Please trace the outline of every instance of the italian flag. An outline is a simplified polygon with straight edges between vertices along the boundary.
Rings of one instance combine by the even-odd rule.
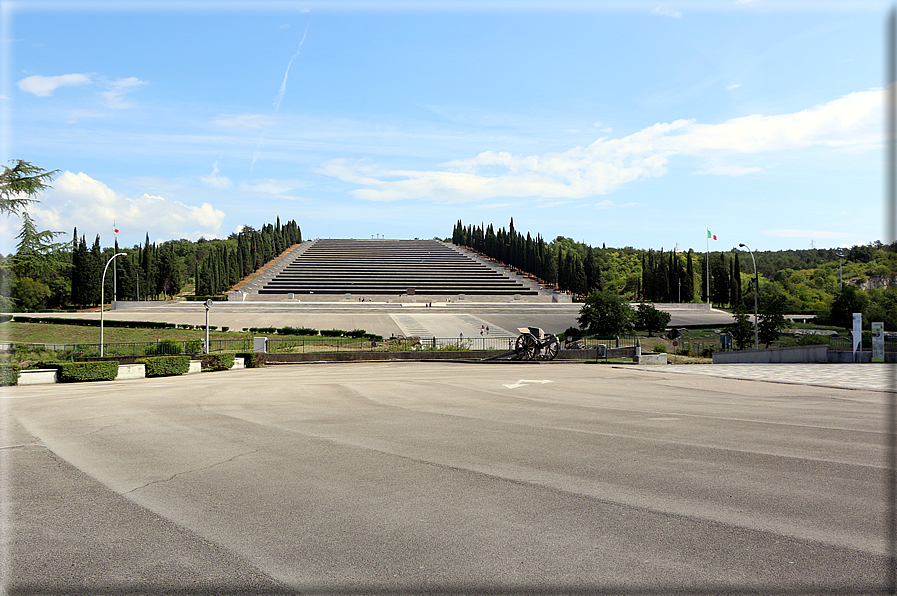
[[[708,228],[707,233],[707,238],[709,239],[718,240],[717,235],[713,234]]]

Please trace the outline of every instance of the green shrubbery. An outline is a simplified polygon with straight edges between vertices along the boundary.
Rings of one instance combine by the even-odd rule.
[[[221,353],[219,354],[210,354],[202,356],[202,370],[214,371],[228,370],[234,366],[235,353]]]
[[[174,376],[184,374],[189,371],[190,356],[186,355],[173,355],[169,356],[161,356],[150,358],[144,358],[134,361],[138,364],[144,364],[146,377],[151,377]]]
[[[10,386],[17,385],[18,379],[20,375],[20,367],[13,364],[0,364],[0,386]]]
[[[240,353],[236,353],[234,357],[242,357],[244,361],[244,366],[247,368],[255,368],[264,366],[266,363],[266,353],[248,352],[244,352]]]
[[[118,361],[93,361],[91,362],[67,362],[58,364],[58,380],[61,382],[82,382],[91,381],[114,380],[118,373]],[[47,365],[48,369],[53,365]]]
[[[169,339],[162,339],[153,346],[148,347],[145,351],[147,355],[170,355],[181,354],[184,350],[184,346],[183,342]]]

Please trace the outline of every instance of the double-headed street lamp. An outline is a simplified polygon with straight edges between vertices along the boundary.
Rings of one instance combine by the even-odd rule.
[[[759,283],[756,265],[753,252],[746,244],[740,242],[739,247],[747,249],[751,254],[754,271],[754,300],[755,304],[754,313],[754,343],[755,350],[758,349],[758,289]]]
[[[107,262],[104,269],[101,281],[101,290],[100,321],[101,334],[100,357],[104,357],[104,328],[103,323],[104,301],[104,285],[105,275],[111,262],[117,257],[126,255],[126,253],[116,253]]]

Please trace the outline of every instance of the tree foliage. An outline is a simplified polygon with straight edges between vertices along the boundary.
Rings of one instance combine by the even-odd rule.
[[[669,313],[659,310],[651,304],[645,303],[640,303],[636,309],[635,318],[635,329],[641,331],[648,331],[650,335],[655,332],[659,332],[664,330],[671,320],[671,316]]]
[[[13,168],[3,166],[3,171],[0,175],[0,214],[22,214],[28,205],[37,201],[37,196],[43,191],[52,187],[48,184],[60,170],[46,171],[23,160],[12,160]]]
[[[581,328],[587,330],[590,334],[601,335],[617,335],[632,332],[635,321],[635,312],[617,293],[611,290],[596,290],[589,294],[582,306],[577,320]]]

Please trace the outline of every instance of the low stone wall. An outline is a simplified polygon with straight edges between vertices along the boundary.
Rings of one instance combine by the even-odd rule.
[[[815,345],[811,346],[802,346],[721,352],[714,353],[712,359],[713,364],[762,363],[823,363],[828,362],[828,355],[829,347],[825,345]]]
[[[19,378],[17,382],[18,385],[27,385],[50,384],[57,382],[57,369],[27,369],[22,371],[21,369]]]
[[[144,378],[146,377],[145,370],[145,364],[129,364],[121,365],[120,363],[115,380],[123,380]]]

